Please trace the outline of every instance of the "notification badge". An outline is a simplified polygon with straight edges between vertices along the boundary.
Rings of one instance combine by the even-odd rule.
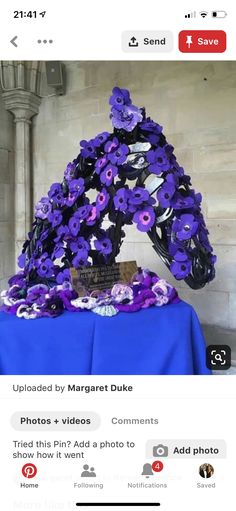
[[[179,33],[179,50],[183,53],[223,53],[226,49],[226,35],[225,31],[219,30],[184,30]]]
[[[30,479],[35,477],[37,473],[37,468],[34,464],[30,463],[26,463],[22,468],[22,473],[24,477]]]

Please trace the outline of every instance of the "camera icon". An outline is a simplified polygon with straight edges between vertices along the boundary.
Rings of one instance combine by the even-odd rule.
[[[153,447],[153,457],[167,457],[168,455],[168,446],[162,445],[164,444],[159,444]]]

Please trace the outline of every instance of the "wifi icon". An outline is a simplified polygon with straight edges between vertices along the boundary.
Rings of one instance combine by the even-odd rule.
[[[208,12],[204,11],[201,11],[200,14],[202,18],[205,18],[207,16]]]

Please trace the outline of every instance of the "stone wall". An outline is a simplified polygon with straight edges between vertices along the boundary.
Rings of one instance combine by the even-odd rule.
[[[13,117],[6,111],[2,102],[1,93],[0,91],[0,290],[6,287],[7,280],[14,271],[14,209],[13,190],[14,168],[14,151],[13,147],[14,141],[14,136]]]
[[[203,322],[229,328],[236,327],[236,129],[236,62],[226,62],[66,62],[67,87],[66,96],[43,98],[39,114],[33,120],[33,140],[34,202],[46,193],[52,182],[61,180],[66,163],[76,156],[79,150],[79,141],[84,138],[88,139],[100,131],[110,129],[108,99],[112,87],[116,84],[130,89],[134,103],[140,106],[145,105],[148,113],[163,126],[167,138],[175,147],[175,152],[179,161],[191,176],[193,187],[203,193],[203,207],[210,233],[210,237],[218,258],[216,279],[201,291],[191,291],[183,282],[178,285],[182,298],[193,304]],[[123,247],[120,259],[136,258],[139,264],[153,269],[177,285],[175,281],[153,251],[146,235],[138,232],[134,226],[128,229],[127,239]],[[51,93],[45,87],[44,94]]]

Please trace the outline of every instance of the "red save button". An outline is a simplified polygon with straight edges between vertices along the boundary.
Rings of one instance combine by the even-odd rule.
[[[221,30],[184,30],[179,33],[179,50],[184,53],[223,53],[226,49],[226,33]]]

